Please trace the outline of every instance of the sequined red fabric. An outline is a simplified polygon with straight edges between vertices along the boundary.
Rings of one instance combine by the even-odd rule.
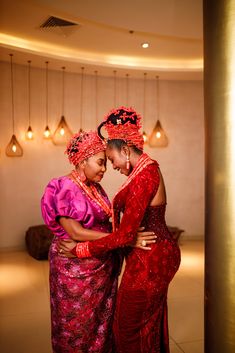
[[[139,226],[145,226],[145,230],[154,230],[158,237],[156,243],[152,245],[151,251],[145,251],[135,248],[126,248],[126,265],[119,290],[117,301],[114,324],[114,330],[117,353],[169,353],[169,345],[167,315],[167,295],[168,287],[180,264],[180,251],[177,244],[169,232],[165,222],[165,205],[151,207],[150,203],[158,188],[159,184],[158,164],[156,162],[146,167],[124,188],[116,195],[114,202],[114,208],[115,221],[118,222],[121,212],[123,215],[118,230],[103,238],[88,244],[91,255],[96,256],[118,247],[124,247],[131,243]]]

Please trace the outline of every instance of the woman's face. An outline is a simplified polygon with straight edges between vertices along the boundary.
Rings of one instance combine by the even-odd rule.
[[[86,160],[83,163],[83,170],[86,177],[89,181],[95,182],[99,182],[101,181],[106,170],[106,163],[107,161],[106,156],[104,151],[102,151],[90,157]]]
[[[127,156],[124,150],[122,148],[120,152],[119,150],[115,148],[107,147],[106,151],[106,155],[107,157],[110,161],[112,163],[113,169],[120,171],[120,173],[125,175],[127,176],[130,174],[131,168],[129,169],[126,168]]]

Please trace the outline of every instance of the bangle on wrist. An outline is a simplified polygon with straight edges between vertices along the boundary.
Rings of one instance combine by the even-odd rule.
[[[91,257],[91,255],[89,249],[89,242],[85,242],[81,243],[78,243],[76,246],[76,255],[78,258],[82,258]]]

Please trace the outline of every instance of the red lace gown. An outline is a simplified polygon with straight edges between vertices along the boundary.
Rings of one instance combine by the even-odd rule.
[[[119,223],[120,214],[123,213],[122,219],[117,230],[106,237],[89,243],[89,251],[93,257],[107,251],[130,244],[139,226],[144,226],[146,230],[154,231],[158,237],[156,243],[151,246],[152,250],[146,251],[136,248],[125,247],[126,257],[126,266],[119,289],[114,320],[114,331],[116,343],[116,349],[118,353],[169,353],[169,344],[167,314],[167,293],[169,284],[177,271],[180,263],[180,251],[176,242],[171,236],[165,222],[165,205],[151,207],[150,203],[157,191],[160,180],[158,169],[158,164],[154,162],[143,169],[115,196],[113,204],[115,224]]]

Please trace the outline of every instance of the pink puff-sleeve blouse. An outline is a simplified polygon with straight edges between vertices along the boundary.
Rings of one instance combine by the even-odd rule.
[[[95,224],[98,216],[100,221],[107,222],[106,215],[101,212],[97,212],[96,207],[81,189],[67,176],[63,176],[63,177],[52,179],[47,186],[41,201],[41,209],[43,218],[45,223],[54,235],[62,239],[70,238],[69,236],[61,226],[58,221],[58,218],[63,216],[71,218],[81,223],[84,228],[96,229]],[[101,187],[99,188],[103,191]]]

